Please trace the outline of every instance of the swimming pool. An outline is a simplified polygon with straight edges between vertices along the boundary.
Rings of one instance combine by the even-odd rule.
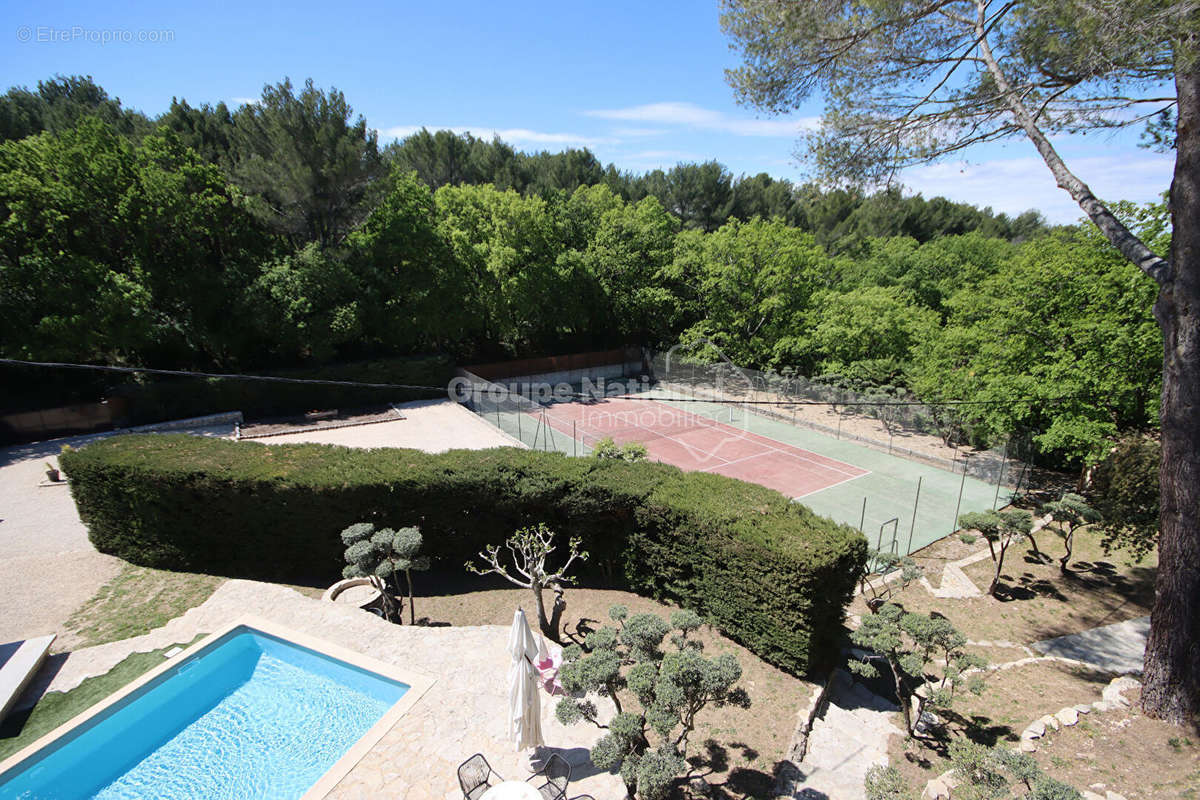
[[[349,751],[365,752],[412,702],[403,702],[416,681],[401,681],[391,667],[330,646],[266,624],[241,622],[211,637],[52,734],[16,756],[0,775],[0,798],[126,800],[156,798],[184,800],[207,798],[292,800],[303,797],[319,783],[329,788],[358,760]]]

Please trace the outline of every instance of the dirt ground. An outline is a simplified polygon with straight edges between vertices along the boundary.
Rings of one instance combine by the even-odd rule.
[[[1118,551],[1106,556],[1101,548],[1099,533],[1084,529],[1075,535],[1074,559],[1068,576],[1061,575],[1057,559],[1061,552],[1061,541],[1049,530],[1038,536],[1040,549],[1052,558],[1041,561],[1023,546],[1010,548],[1002,570],[999,597],[984,596],[959,599],[936,599],[915,582],[891,598],[911,611],[921,613],[937,612],[947,617],[972,640],[1005,641],[1024,644],[1147,615],[1153,602],[1157,560],[1154,553],[1137,564]],[[980,550],[980,541],[970,547],[951,537],[913,554],[929,581],[937,587],[944,564]],[[988,587],[995,567],[991,558],[967,566],[964,571],[982,591]],[[869,613],[861,596],[851,605],[851,613]]]
[[[1137,709],[1137,691],[1125,694],[1134,707],[1087,715],[1075,726],[1050,733],[1035,756],[1046,770],[1077,787],[1101,793],[1111,789],[1131,800],[1194,800],[1200,796],[1200,733],[1148,718]]]

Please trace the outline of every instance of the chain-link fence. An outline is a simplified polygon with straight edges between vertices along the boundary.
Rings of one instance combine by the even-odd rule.
[[[859,529],[875,548],[900,554],[913,552],[955,531],[961,513],[1004,506],[1026,481],[1029,466],[1019,457],[1024,451],[1008,439],[991,448],[974,448],[960,442],[962,430],[953,407],[921,404],[894,394],[861,393],[806,378],[745,369],[727,362],[703,363],[680,360],[669,353],[648,359],[649,381],[629,381],[625,393],[600,395],[616,409],[624,398],[651,401],[739,430],[808,451],[812,459],[834,459],[866,473],[795,498],[819,513]],[[591,384],[552,387],[523,383],[519,376],[496,382],[459,370],[466,385],[459,395],[468,408],[527,447],[581,456],[589,454],[601,437],[554,409],[555,403],[596,402],[579,396],[593,388]],[[815,468],[801,457],[794,462],[797,471]],[[662,435],[649,433],[647,441]]]

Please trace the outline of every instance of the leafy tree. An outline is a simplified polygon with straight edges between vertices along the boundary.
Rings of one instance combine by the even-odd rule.
[[[870,571],[864,573],[860,580],[860,588],[864,594],[869,591],[872,597],[867,602],[868,607],[875,611],[895,592],[900,591],[922,576],[923,570],[912,557],[899,555],[888,551],[876,550],[872,548],[869,552],[867,563]],[[899,580],[886,581],[883,579],[900,569]],[[878,585],[872,578],[872,574],[878,575]]]
[[[702,624],[698,614],[685,610],[674,612],[669,622],[654,614],[629,615],[625,606],[614,606],[609,614],[618,627],[605,626],[588,634],[583,647],[572,645],[564,650],[559,678],[570,695],[556,705],[556,718],[565,725],[585,720],[607,731],[591,749],[591,760],[599,768],[619,771],[631,795],[647,800],[665,800],[688,768],[688,738],[695,728],[697,714],[707,706],[750,705],[746,692],[734,686],[743,673],[734,655],[727,653],[711,658],[702,655],[703,644],[691,636]],[[610,699],[618,711],[606,726],[599,723],[595,703],[585,697],[591,692]],[[621,698],[626,694],[637,700],[640,710],[626,710]]]
[[[1031,241],[976,285],[962,288],[945,302],[946,327],[916,344],[908,373],[913,389],[924,399],[956,398],[985,402],[962,410],[985,442],[1016,430],[1033,429],[1041,452],[1060,454],[1066,460],[1080,465],[1120,429],[1143,426],[1153,419],[1162,341],[1150,312],[1154,284],[1123,260],[1094,232],[1072,231]]]
[[[46,359],[73,359],[126,362],[140,359],[154,343],[153,299],[128,249],[129,225],[122,212],[125,198],[138,194],[134,147],[99,119],[91,118],[58,135],[47,133],[0,145],[0,329],[0,345],[7,356]]]
[[[384,172],[375,133],[361,116],[351,121],[352,110],[341,92],[319,90],[310,78],[298,95],[288,79],[278,84],[265,86],[260,101],[243,106],[233,116],[236,159],[232,169],[233,178],[246,193],[249,210],[298,247],[314,241],[322,247],[340,243],[347,233],[367,216],[371,189]]]
[[[939,315],[934,311],[917,305],[911,296],[899,288],[873,286],[853,289],[844,293],[825,291],[813,296],[808,317],[811,327],[805,343],[818,372],[843,374],[859,365],[874,362],[869,371],[880,377],[902,373],[916,346],[934,337],[939,329]]]
[[[347,564],[343,569],[344,578],[370,578],[375,586],[380,589],[385,620],[394,621],[399,613],[393,589],[389,589],[385,581],[390,577],[395,581],[395,562],[393,555],[396,532],[390,529],[376,530],[372,523],[358,523],[349,526],[341,532],[340,536],[346,548],[344,555]]]
[[[917,727],[925,712],[951,708],[956,693],[963,688],[977,694],[983,687],[977,676],[970,678],[965,674],[967,670],[984,666],[983,660],[965,650],[967,639],[945,618],[931,615],[927,616],[904,611],[899,605],[884,603],[874,614],[864,616],[860,627],[851,633],[852,643],[881,655],[888,663],[909,735],[919,738],[926,737]],[[850,660],[847,667],[856,674],[871,677],[880,676],[880,670],[868,659]]]
[[[1085,493],[1088,499],[1102,516],[1103,544],[1106,553],[1116,549],[1127,549],[1138,561],[1155,548],[1158,540],[1160,513],[1159,476],[1161,453],[1159,442],[1155,438],[1141,434],[1131,434],[1114,443],[1089,473]]]
[[[362,322],[362,340],[389,352],[411,352],[425,350],[451,350],[463,343],[476,328],[461,300],[470,292],[465,272],[451,256],[437,228],[433,194],[412,172],[394,171],[388,178],[384,192],[366,220],[347,237],[347,265],[353,284],[353,299],[358,305]]]
[[[743,66],[727,74],[741,100],[773,112],[797,108],[817,91],[827,100],[821,127],[809,137],[807,151],[819,173],[840,180],[886,180],[905,166],[934,160],[983,142],[1021,135],[1033,144],[1050,172],[1115,248],[1158,285],[1155,315],[1164,336],[1160,550],[1158,586],[1146,654],[1142,707],[1148,714],[1183,724],[1200,714],[1200,585],[1200,495],[1200,431],[1192,418],[1200,396],[1200,55],[1200,18],[1189,3],[1160,0],[1100,4],[1085,0],[959,0],[921,5],[900,0],[779,4],[769,0],[727,0],[721,23],[745,58]],[[1169,260],[1152,250],[1070,170],[1053,145],[1050,133],[1117,129],[1172,107],[1176,108],[1175,169],[1171,191],[1173,231]]]
[[[187,101],[173,98],[169,110],[158,119],[156,123],[173,131],[182,143],[206,161],[227,168],[231,167],[234,160],[234,129],[233,116],[224,102],[219,102],[214,106],[207,104],[196,107],[189,105]]]
[[[557,309],[565,298],[572,297],[567,276],[558,269],[555,221],[548,204],[540,198],[526,198],[514,191],[499,192],[489,186],[444,186],[434,194],[438,233],[464,277],[466,289],[462,296],[466,314],[475,320],[476,329],[485,341],[503,344],[510,352],[531,349],[546,342],[558,329],[558,314],[547,314],[544,309]]]
[[[676,258],[670,273],[675,280],[697,286],[702,320],[682,335],[683,342],[709,338],[738,364],[763,365],[786,358],[796,345],[794,334],[812,293],[815,276],[824,269],[827,260],[810,235],[777,221],[753,220],[747,223],[732,221],[688,247],[677,243]]]
[[[403,573],[406,581],[410,611],[410,624],[415,624],[414,598],[411,571],[427,571],[430,566],[430,558],[420,553],[423,546],[423,538],[418,527],[375,530],[371,523],[359,523],[346,528],[340,536],[347,547],[344,555],[348,563],[342,572],[345,578],[373,576],[391,580],[393,586],[398,587],[398,574]]]
[[[1064,542],[1064,554],[1059,562],[1061,572],[1065,575],[1068,571],[1067,566],[1073,552],[1073,538],[1078,529],[1086,525],[1098,523],[1101,519],[1100,514],[1086,502],[1082,496],[1074,493],[1065,493],[1059,500],[1046,504],[1041,510],[1041,514],[1049,514],[1053,520],[1059,524],[1059,533]]]
[[[565,604],[564,593],[566,584],[572,583],[575,579],[567,575],[567,571],[574,562],[587,560],[588,553],[580,549],[580,540],[574,537],[569,540],[566,561],[556,570],[552,571],[548,563],[549,558],[556,548],[553,544],[555,534],[543,522],[538,525],[517,530],[505,543],[512,566],[503,563],[499,547],[488,544],[478,557],[483,563],[483,568],[470,561],[466,565],[467,570],[477,575],[498,574],[518,587],[531,589],[537,609],[539,626],[542,633],[555,642],[560,642],[558,627]],[[547,618],[543,594],[545,588],[551,588],[555,594],[553,618]]]
[[[1030,538],[1032,527],[1032,516],[1029,512],[1018,509],[1002,511],[967,512],[959,517],[959,524],[963,530],[975,530],[986,539],[994,565],[994,575],[987,592],[991,596],[996,595],[1006,553],[1011,545]]]
[[[667,171],[656,170],[646,175],[643,180],[646,193],[656,196],[666,209],[680,219],[685,227],[710,232],[716,230],[728,221],[733,205],[733,192],[732,177],[723,165],[714,160],[702,163],[681,163]]]

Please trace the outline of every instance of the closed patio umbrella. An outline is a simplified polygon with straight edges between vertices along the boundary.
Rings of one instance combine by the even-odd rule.
[[[535,667],[539,648],[522,609],[516,609],[508,643],[508,649],[511,659],[509,674],[509,734],[519,751],[544,745],[540,721],[540,704],[538,680],[539,673]]]

